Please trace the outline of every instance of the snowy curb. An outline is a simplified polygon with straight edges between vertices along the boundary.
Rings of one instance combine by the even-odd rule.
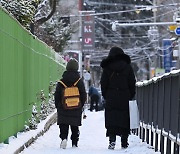
[[[36,136],[31,138],[21,146],[14,152],[14,154],[18,154],[24,150],[24,149],[28,147],[37,139],[39,139],[37,138],[43,135],[44,135],[45,132],[48,131],[48,130],[52,124],[53,125],[57,120],[57,112],[53,114],[45,124],[42,130],[38,132]]]

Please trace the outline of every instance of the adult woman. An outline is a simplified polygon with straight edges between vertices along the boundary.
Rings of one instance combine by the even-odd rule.
[[[121,48],[117,47],[112,47],[110,50],[108,57],[101,62],[101,67],[103,68],[103,72],[102,74],[100,83],[101,83],[102,96],[103,96],[106,102],[105,111],[105,126],[107,130],[106,134],[109,138],[109,149],[113,149],[115,148],[116,140],[116,135],[122,136],[121,137],[121,145],[124,149],[128,147],[128,136],[130,133],[130,129],[129,108],[129,100],[133,99],[135,95],[135,81],[136,83],[135,76],[133,70],[131,66],[131,61],[129,56],[125,54]]]

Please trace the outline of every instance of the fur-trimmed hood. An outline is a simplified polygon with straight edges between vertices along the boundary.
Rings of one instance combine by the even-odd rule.
[[[100,65],[103,69],[105,67],[110,63],[111,63],[115,61],[119,61],[123,60],[124,61],[128,64],[132,63],[131,62],[130,57],[128,55],[124,54],[123,54],[121,55],[120,55],[113,57],[108,56],[106,59],[103,59]]]
[[[103,68],[110,68],[108,69],[119,71],[123,69],[124,67],[125,69],[125,66],[130,64],[131,62],[131,61],[130,57],[126,54],[124,53],[122,49],[117,47],[112,47],[114,48],[111,48],[110,52],[107,58],[102,60],[102,61],[100,65]]]

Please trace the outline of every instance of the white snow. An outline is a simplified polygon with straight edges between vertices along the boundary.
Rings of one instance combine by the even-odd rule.
[[[146,144],[146,143],[141,141],[138,136],[132,135],[129,136],[129,147],[126,149],[121,149],[120,142],[120,137],[117,137],[116,146],[115,150],[109,150],[107,149],[108,145],[108,139],[105,135],[106,130],[104,126],[104,112],[102,111],[96,112],[92,112],[86,111],[87,118],[83,120],[82,126],[80,128],[80,134],[79,147],[77,148],[72,148],[71,145],[70,135],[69,134],[67,149],[60,149],[60,143],[61,141],[59,137],[59,128],[57,124],[52,125],[48,131],[45,135],[38,138],[30,147],[25,149],[21,154],[57,154],[61,153],[66,154],[93,154],[105,154],[116,153],[121,154],[125,153],[130,154],[160,154],[160,152],[154,152],[154,150],[151,146]],[[18,137],[11,140],[9,145],[0,144],[0,153],[3,154],[12,154],[18,146],[21,146],[24,140],[23,134],[19,135],[18,136]],[[35,131],[25,132],[24,136],[34,136]],[[40,127],[38,124],[38,129],[43,128],[42,123]],[[71,131],[68,133],[71,134]]]
[[[107,149],[108,145],[108,139],[105,135],[106,129],[105,131],[104,122],[104,113],[103,111],[97,112],[92,112],[86,111],[87,118],[83,120],[82,126],[80,128],[80,134],[79,147],[77,148],[72,148],[71,145],[70,135],[69,134],[67,149],[60,149],[60,143],[61,141],[59,137],[59,128],[57,124],[52,125],[48,131],[45,135],[38,138],[30,147],[25,149],[21,154],[57,154],[63,152],[63,154],[72,154],[70,153],[77,154],[85,154],[83,153],[90,154],[107,154],[114,153],[141,154],[160,154],[160,152],[154,152],[154,150],[151,146],[146,144],[146,143],[141,141],[138,136],[132,135],[129,136],[129,147],[126,149],[121,149],[120,142],[120,137],[117,137],[116,146],[115,150],[109,150]],[[35,137],[36,134],[43,129],[44,125],[48,119],[52,114],[47,118],[47,119],[43,121],[38,125],[38,129],[18,134],[17,138],[13,137],[10,138],[10,142],[9,144],[5,144],[1,143],[0,146],[0,153],[3,154],[11,154],[19,147],[23,145],[26,141],[32,137]]]
[[[137,86],[142,87],[140,86],[151,84],[149,83],[156,82],[158,80],[162,79],[163,77],[168,76],[172,74],[172,75],[176,75],[176,74],[180,73],[180,69],[178,70],[172,70],[171,72],[165,73],[163,75],[156,77],[154,77],[149,80],[138,81],[136,84]]]
[[[22,132],[17,134],[17,138],[16,138],[13,136],[9,138],[9,144],[0,143],[0,154],[11,154],[15,151],[21,146],[25,143],[30,139],[33,137],[34,137],[40,132],[43,130],[44,126],[48,120],[56,111],[54,112],[47,117],[48,118],[44,120],[39,123],[37,129],[28,131],[29,132]]]

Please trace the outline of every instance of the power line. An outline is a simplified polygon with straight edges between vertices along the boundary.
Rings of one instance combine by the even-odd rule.
[[[100,5],[115,6],[132,6],[130,7],[134,8],[134,6],[138,8],[139,7],[144,8],[151,7],[155,8],[153,7],[161,8],[159,7],[164,7],[173,6],[174,7],[175,6],[176,7],[179,3],[168,4],[164,5],[159,5],[153,6],[153,3],[151,1],[147,0],[145,1],[150,2],[148,3],[152,5],[138,5],[130,4],[116,3],[112,2],[114,3],[102,2],[94,2],[87,0],[85,3],[85,4],[90,6],[93,5]]]
[[[132,6],[132,7],[135,5],[131,4],[126,4],[120,3],[116,3],[112,2],[114,3],[102,2],[94,2],[87,0],[85,3],[85,4],[90,6],[93,5],[101,5],[114,6]]]
[[[128,22],[135,22],[142,21],[151,20],[155,18],[161,17],[174,12],[178,10],[179,9],[175,9],[173,10],[172,10],[160,15],[155,16],[157,17],[152,17],[143,19],[133,20],[126,20],[127,23]],[[113,22],[114,20],[99,18],[101,17],[95,17],[96,19],[107,22]],[[115,20],[118,22],[124,22],[125,20]]]
[[[99,24],[105,28],[112,33],[116,35],[118,34],[118,36],[120,36],[122,35],[117,32],[116,33],[110,29],[105,26],[104,24],[99,21],[98,21],[95,19]]]
[[[146,46],[148,46],[154,43],[153,42],[151,42],[145,45],[141,46],[137,48],[129,49],[131,50],[131,54],[133,54],[133,51],[135,51],[136,53],[137,54],[136,50],[139,50],[139,52],[142,52],[142,50],[147,50],[147,49],[151,49],[155,47],[146,47]],[[163,37],[167,36],[167,35],[169,35],[169,33],[164,34],[163,36],[158,37],[157,39],[163,39]],[[112,44],[115,45],[115,43],[99,42],[99,43],[104,43],[104,44]],[[112,32],[111,30],[104,26],[101,22],[100,24],[107,29]],[[118,34],[120,37],[121,35],[119,33]],[[164,56],[163,54],[162,56]],[[113,32],[114,33],[114,32]],[[122,37],[121,37],[122,38]],[[146,48],[145,47],[146,47]],[[160,50],[160,49],[159,49]],[[164,50],[164,49],[163,49]]]
[[[105,15],[116,14],[123,13],[136,12],[137,10],[140,11],[149,11],[149,9],[150,8],[142,8],[136,9],[138,8],[134,9],[127,10],[115,11],[111,12],[97,13],[89,13],[89,16],[96,16]],[[152,9],[163,7],[171,6],[175,6],[178,7],[176,6],[180,4],[180,3],[176,3],[172,4],[165,5],[155,6],[151,6],[151,7],[150,11]],[[87,16],[82,14],[80,15],[66,15],[61,17],[80,17]]]
[[[136,9],[132,9],[130,10],[116,11],[112,12],[98,13],[94,13],[89,15],[95,16],[104,15],[109,14],[107,15],[112,14],[124,13],[129,12],[134,12],[138,10]],[[164,5],[156,6],[151,6],[151,9],[150,10],[157,8],[171,6],[173,6],[178,7],[176,6],[180,4],[180,3],[175,3],[173,4]],[[138,11],[144,11],[144,10],[148,11],[150,9],[148,8],[139,8]]]
[[[98,23],[109,31],[113,34],[118,35],[120,37],[122,37],[122,35],[117,32],[115,32],[108,28],[102,23],[100,22],[102,21],[97,21]],[[164,38],[162,37],[168,34],[168,33],[164,35],[160,37],[159,38],[159,39],[162,38]],[[127,35],[128,35],[128,34],[127,33]],[[158,38],[157,38],[157,39],[158,39]]]
[[[122,27],[133,26],[153,26],[166,25],[176,25],[179,23],[175,22],[155,22],[151,23],[114,23],[117,25]]]
[[[148,46],[154,43],[152,42],[148,42],[150,43],[140,46],[138,46],[132,49],[124,49],[128,51],[128,50],[132,51],[136,51],[137,50],[141,51],[141,49],[149,49],[148,48]],[[161,39],[162,39],[169,35],[169,33],[167,33],[157,38],[158,40]],[[147,48],[145,48],[145,47],[146,47]],[[137,53],[136,52],[136,54],[137,54]]]
[[[140,36],[142,37],[138,36],[140,37],[136,36],[132,36],[126,37],[128,36],[116,37],[115,36],[113,37],[114,36],[110,37],[106,36],[111,39],[116,39],[114,38],[119,39],[137,39],[148,38],[148,36]],[[102,38],[100,37],[95,37],[98,38]]]

